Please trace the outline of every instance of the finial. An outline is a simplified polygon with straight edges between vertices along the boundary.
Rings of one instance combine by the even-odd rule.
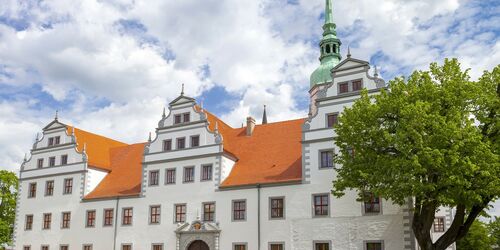
[[[26,154],[25,152],[23,161],[26,162],[27,160],[27,152]]]
[[[267,124],[267,118],[266,109],[266,105],[264,105],[264,109],[263,113],[262,124]]]
[[[38,142],[39,138],[39,134],[40,135],[38,131],[36,134],[35,143]]]
[[[166,111],[164,106],[162,116],[163,120],[166,116]]]
[[[214,127],[215,132],[218,132],[218,121],[216,121],[215,124],[215,129]]]
[[[151,136],[151,132],[149,132],[148,142],[151,143],[152,140]]]
[[[374,65],[374,77],[378,77],[379,73],[378,75],[378,70],[376,65]]]
[[[203,98],[200,102],[200,108],[202,112],[203,110]]]
[[[241,128],[243,128],[244,127],[244,123],[242,122],[241,124]]]
[[[83,151],[81,152],[86,153],[86,150],[87,146],[86,145],[88,144],[84,143],[83,147]]]
[[[326,0],[325,13],[325,24],[333,23],[333,15],[332,0]]]
[[[200,220],[200,213],[198,208],[197,211],[197,220]]]
[[[76,127],[72,126],[72,135],[75,135],[75,128]]]
[[[58,110],[56,110],[55,115],[55,119],[57,122],[58,118]]]
[[[350,58],[351,56],[350,46],[348,46],[347,58]]]
[[[184,94],[184,83],[182,83],[181,96],[185,95]]]

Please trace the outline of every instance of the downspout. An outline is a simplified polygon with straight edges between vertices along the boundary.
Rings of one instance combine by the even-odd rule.
[[[116,202],[115,210],[114,227],[113,244],[113,250],[116,250],[117,231],[118,225],[117,226],[118,219],[118,210],[120,197],[117,197]]]
[[[260,184],[257,185],[258,199],[258,231],[258,250],[260,250],[261,246],[261,232],[260,213],[261,215],[260,206],[260,188],[261,188]]]

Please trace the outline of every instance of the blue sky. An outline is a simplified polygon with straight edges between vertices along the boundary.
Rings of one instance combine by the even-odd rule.
[[[203,101],[205,108],[220,116],[234,126],[239,126],[249,114],[260,119],[263,104],[267,104],[270,122],[306,116],[308,107],[309,74],[318,66],[318,43],[321,36],[324,0],[262,0],[248,1],[226,0],[185,1],[165,0],[88,0],[78,1],[54,0],[48,1],[4,1],[0,6],[0,148],[0,167],[17,169],[23,156],[29,149],[35,134],[53,118],[55,110],[60,110],[60,120],[70,124],[128,142],[144,141],[149,131],[153,131],[163,108],[180,93],[181,83],[186,85],[186,94]],[[408,74],[417,69],[425,69],[433,61],[442,62],[445,57],[458,57],[464,68],[471,68],[471,76],[476,79],[483,70],[491,70],[500,60],[500,7],[498,1],[426,0],[389,0],[385,1],[363,0],[356,1],[334,0],[334,18],[343,44],[341,48],[343,56],[350,45],[352,56],[376,64],[386,80]],[[13,133],[18,137],[12,142]]]

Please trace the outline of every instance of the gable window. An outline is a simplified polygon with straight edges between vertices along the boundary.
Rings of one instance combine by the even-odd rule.
[[[333,168],[333,157],[334,155],[332,150],[327,150],[329,151],[321,151],[320,154],[320,168]]]
[[[383,242],[379,241],[377,242],[365,242],[365,249],[368,250],[383,250]]]
[[[177,223],[181,223],[185,222],[186,214],[186,205],[184,204],[178,204],[176,205],[175,206],[175,222]]]
[[[62,155],[61,158],[61,165],[66,165],[68,162],[68,155]]]
[[[434,220],[434,227],[433,225],[434,232],[444,232],[445,230],[445,221],[444,217],[436,217]]]
[[[45,245],[44,244],[41,248],[41,250],[49,250],[49,246]]]
[[[349,92],[349,86],[348,82],[342,82],[344,83],[339,83],[339,94],[345,93]]]
[[[203,221],[209,221],[213,222],[215,218],[215,203],[211,202],[213,203],[204,203],[203,206]]]
[[[202,165],[202,175],[201,179],[202,181],[211,180],[212,178],[212,165]]]
[[[154,206],[150,206],[150,224],[158,224],[160,223],[160,219],[161,207],[158,205]]]
[[[330,250],[330,243],[328,242],[315,242],[314,245],[314,250]]]
[[[92,250],[92,245],[86,244],[87,245],[83,245],[83,250]]]
[[[153,244],[152,246],[152,250],[163,250],[163,244]]]
[[[37,168],[42,168],[43,166],[44,159],[42,158],[40,159],[38,159],[37,164]]]
[[[62,219],[61,228],[65,229],[70,228],[71,213],[69,212],[63,212],[62,215]]]
[[[174,116],[174,124],[180,124],[182,122],[181,117],[181,116],[182,115],[178,114]]]
[[[284,250],[284,244],[282,243],[270,243],[270,250]]]
[[[132,250],[132,245],[130,244],[123,244],[122,246],[122,250]]]
[[[185,167],[184,170],[184,182],[194,182],[194,167]]]
[[[95,227],[96,211],[94,210],[90,210],[92,211],[87,211],[86,216],[86,227]]]
[[[352,81],[352,91],[360,91],[362,88],[362,81],[360,80],[354,80],[356,81]]]
[[[184,113],[183,116],[183,122],[185,123],[190,122],[190,113]]]
[[[284,198],[280,197],[278,198],[270,198],[270,217],[273,219],[279,219],[284,218]]]
[[[165,183],[168,184],[174,184],[176,179],[176,170],[174,169],[168,169],[166,170],[166,174]]]
[[[33,222],[33,215],[26,215],[25,222],[25,230],[32,230]]]
[[[240,243],[233,244],[234,248],[233,246],[234,250],[247,250],[246,245],[247,244],[241,243]]]
[[[314,195],[313,198],[314,212],[314,216],[328,216],[329,214],[329,198],[328,194],[321,194],[319,195]]]
[[[159,171],[157,170],[153,170],[155,171],[150,171],[149,174],[149,185],[152,186],[157,186],[159,183]]]
[[[51,137],[49,138],[48,139],[48,146],[53,146],[54,144],[54,139],[55,138]]]
[[[246,200],[235,200],[237,201],[233,201],[233,219],[234,221],[245,220],[246,218]]]
[[[330,128],[337,124],[338,122],[338,114],[336,113],[334,114],[328,114],[327,117],[327,127]]]
[[[380,213],[381,209],[380,198],[376,196],[372,193],[369,192],[365,194],[367,199],[367,200],[364,201],[364,209],[365,213],[369,214],[372,213]]]
[[[31,246],[23,246],[23,250],[31,250]]]
[[[43,229],[50,229],[51,227],[51,213],[47,213],[43,214]]]
[[[55,157],[49,157],[49,166],[51,167],[55,166],[55,159],[56,161]]]
[[[106,226],[111,226],[113,225],[114,213],[114,209],[105,209],[104,212],[104,221],[103,225]]]
[[[51,196],[53,195],[54,185],[54,181],[52,180],[50,181],[46,181],[45,196]]]
[[[73,179],[71,178],[67,178],[69,179],[64,179],[64,185],[63,194],[71,194],[72,192],[73,183]]]
[[[36,193],[37,183],[30,183],[29,186],[28,198],[32,198],[36,197]]]
[[[177,149],[184,149],[185,147],[185,138],[177,138]]]
[[[164,140],[163,143],[163,151],[171,151],[172,149],[172,140],[168,139],[170,140]]]
[[[54,139],[54,145],[59,145],[60,143],[60,136],[56,136]]]
[[[122,214],[123,214],[122,219],[122,225],[130,225],[132,224],[133,210],[132,208],[124,208]]]
[[[195,135],[197,136],[192,136],[191,139],[191,147],[198,147],[200,144],[200,139],[199,135]]]
[[[60,248],[60,250],[68,250],[68,245],[61,245]]]

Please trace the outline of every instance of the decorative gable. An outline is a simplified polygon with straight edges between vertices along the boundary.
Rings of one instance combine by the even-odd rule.
[[[58,121],[57,117],[56,119],[53,120],[53,121],[43,128],[43,131],[50,130],[52,130],[61,128],[65,128],[68,127],[64,124]]]
[[[338,72],[348,70],[359,68],[363,68],[368,67],[369,69],[369,62],[353,58],[349,57],[343,61],[333,68],[331,71],[335,76],[336,73],[340,73]]]

